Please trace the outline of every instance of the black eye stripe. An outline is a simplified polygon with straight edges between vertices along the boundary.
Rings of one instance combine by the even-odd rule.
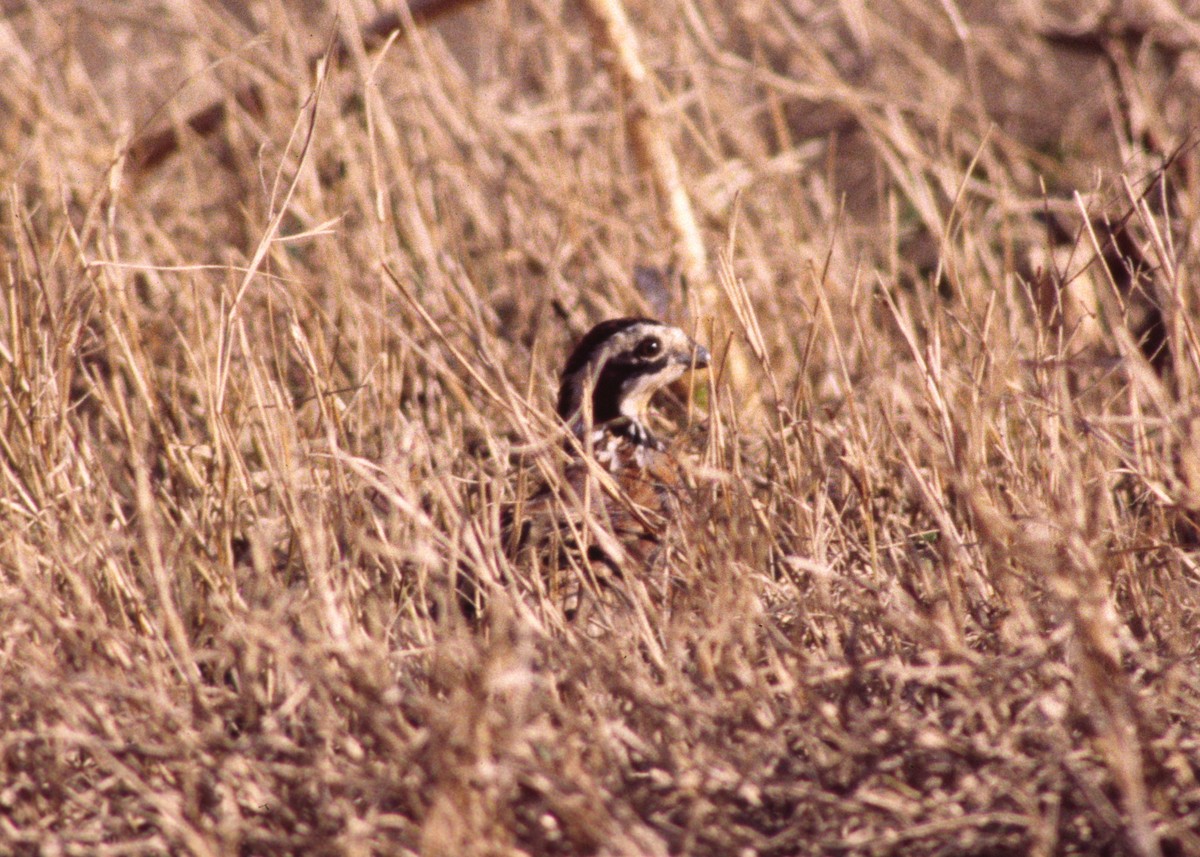
[[[644,376],[654,375],[666,369],[670,360],[664,356],[653,360],[610,361],[602,375],[607,376],[610,382],[625,387],[631,382]]]
[[[670,357],[664,356],[652,361],[630,359],[629,354],[609,359],[599,374],[593,393],[593,418],[598,424],[619,417],[621,405],[626,395],[632,391],[632,386],[641,378],[658,374],[668,367]]]
[[[669,362],[669,357],[660,353],[652,357],[640,357],[636,355],[623,355],[610,359],[606,367],[610,366],[620,370],[623,375],[640,375],[654,373],[666,367]]]

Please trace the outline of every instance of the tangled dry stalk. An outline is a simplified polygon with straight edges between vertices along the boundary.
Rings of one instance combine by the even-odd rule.
[[[1164,3],[1119,3],[1092,17],[1067,4],[717,2],[625,3],[650,82],[632,95],[583,10],[560,0],[485,0],[396,33],[368,2],[88,4],[10,2],[0,26],[0,218],[0,852],[19,854],[1200,855],[1200,448],[1198,291],[1200,32],[1191,14]],[[593,321],[633,311],[661,313],[697,331],[718,358],[704,388],[663,404],[704,465],[704,532],[690,533],[671,571],[683,582],[668,605],[649,601],[627,632],[595,640],[572,627],[502,545],[500,510],[554,478],[562,455],[551,403],[557,360]],[[667,185],[637,153],[640,133],[673,154],[711,266],[681,256]],[[464,568],[490,588],[487,609],[474,625],[459,613],[452,587]],[[744,355],[746,375],[730,387],[729,349]],[[649,131],[625,121],[650,103]]]

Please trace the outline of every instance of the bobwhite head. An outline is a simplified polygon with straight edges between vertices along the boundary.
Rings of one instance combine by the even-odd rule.
[[[659,443],[646,425],[646,413],[652,398],[657,391],[679,378],[688,370],[708,367],[710,353],[678,328],[645,318],[631,317],[604,321],[592,328],[579,342],[569,357],[563,369],[557,407],[558,415],[582,438],[589,426],[621,436],[642,446],[659,447]]]

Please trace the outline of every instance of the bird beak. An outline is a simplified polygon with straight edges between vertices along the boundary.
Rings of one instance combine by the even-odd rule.
[[[707,368],[710,364],[711,358],[711,354],[704,346],[694,343],[692,354],[684,356],[684,360],[690,368],[699,369]]]

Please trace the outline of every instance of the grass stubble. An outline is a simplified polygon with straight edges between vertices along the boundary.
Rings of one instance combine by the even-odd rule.
[[[598,27],[571,4],[484,0],[430,24],[363,41],[369,3],[295,6],[11,4],[4,20],[0,216],[0,852],[19,854],[1200,854],[1200,677],[1196,671],[1200,568],[1200,353],[1195,324],[1200,166],[1195,147],[1197,36],[1184,13],[1148,5],[1096,23],[1049,4],[998,10],[936,3],[626,3],[651,80],[631,90]],[[541,581],[512,566],[501,540],[500,510],[554,479],[563,454],[551,404],[558,359],[593,321],[658,306],[634,285],[638,266],[669,286],[668,318],[693,328],[719,359],[696,391],[679,390],[662,408],[698,451],[703,521],[673,558],[670,603],[640,598],[636,623],[596,640],[565,623]],[[452,586],[462,568],[484,583],[488,608],[474,625],[457,612]],[[638,151],[649,143],[678,159],[674,190]],[[684,193],[703,244],[681,244],[674,193]],[[160,128],[155,158],[129,159],[130,146]],[[187,122],[216,103],[210,128]]]

